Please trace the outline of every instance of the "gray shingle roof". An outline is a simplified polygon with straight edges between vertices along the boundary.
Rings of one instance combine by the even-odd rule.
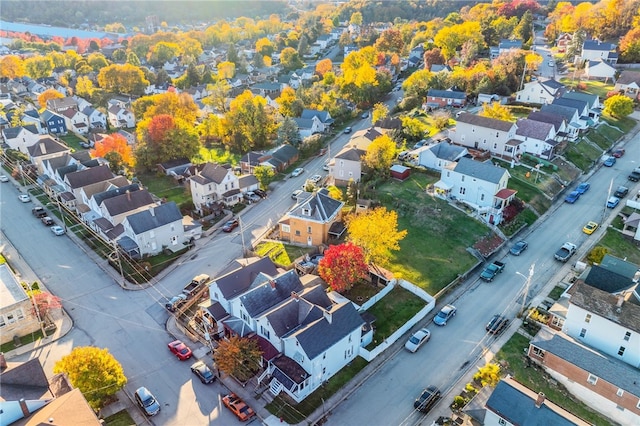
[[[604,268],[618,273],[623,276],[633,279],[640,274],[640,267],[633,263],[616,257],[608,254],[606,254],[600,263],[600,266]]]
[[[580,112],[576,108],[564,106],[557,104],[546,104],[541,106],[541,111],[553,115],[558,115],[564,117],[569,124],[573,119],[576,114],[580,117]]]
[[[79,188],[83,186],[110,179],[114,177],[113,173],[110,170],[108,165],[103,165],[69,173],[65,175],[65,178],[68,182],[71,188]]]
[[[465,123],[473,125],[502,131],[507,132],[514,126],[514,122],[505,121],[497,119],[485,117],[478,115],[470,113],[462,113],[457,119],[458,122]]]
[[[585,283],[589,285],[611,294],[616,293],[629,288],[635,284],[632,279],[619,274],[615,271],[608,270],[598,265],[594,265],[584,280]]]
[[[329,113],[326,111],[306,109],[304,109],[301,115],[301,118],[306,119],[310,119],[314,117],[315,116],[323,123],[332,123],[333,119],[329,118]]]
[[[288,214],[289,216],[325,223],[329,221],[333,217],[342,209],[344,202],[336,200],[330,197],[328,192],[324,187],[321,190],[317,191],[314,195],[292,209]]]
[[[299,330],[292,334],[299,342],[306,355],[312,360],[330,348],[339,341],[354,331],[361,328],[365,323],[360,316],[351,302],[345,302],[345,303],[332,306],[327,313],[332,317],[330,322],[324,316],[320,319]]]
[[[517,123],[517,129],[516,134],[518,135],[540,140],[547,140],[550,131],[554,125],[544,122],[535,121],[530,119],[520,119]]]
[[[126,219],[134,233],[138,235],[150,230],[159,228],[165,225],[173,222],[182,220],[182,215],[178,207],[175,202],[171,201],[171,202],[166,203],[141,212],[135,213],[126,217]]]
[[[495,166],[489,162],[487,163],[480,162],[464,157],[458,161],[458,162],[453,171],[469,176],[472,176],[482,180],[494,183],[498,183],[505,173],[509,173],[505,169]]]
[[[619,77],[616,81],[616,84],[628,85],[629,84],[634,83],[634,82],[640,86],[640,71],[637,71],[626,70],[622,71]]]
[[[121,188],[114,190],[120,193],[103,200],[103,205],[112,217],[126,212],[135,210],[142,207],[154,204],[153,196],[146,190],[135,191],[122,193]]]
[[[65,145],[61,143],[56,141],[49,137],[43,137],[35,144],[27,148],[30,156],[32,157],[36,157],[44,155],[48,155],[59,152],[70,151],[70,148]]]
[[[285,163],[290,161],[299,154],[299,151],[293,146],[289,144],[283,144],[273,150],[271,155],[275,158]]]
[[[229,172],[230,171],[226,168],[217,164],[207,163],[198,175],[194,176],[192,179],[199,177],[201,178],[195,180],[204,185],[212,182],[218,184],[222,182]]]
[[[609,293],[587,284],[584,284],[579,281],[567,291],[571,294],[570,303],[611,321],[636,332],[640,332],[640,306],[630,303],[624,302],[620,308],[617,308],[618,296]]]
[[[239,267],[214,280],[221,292],[224,298],[228,300],[245,292],[251,285],[258,275],[263,274],[267,276],[275,276],[278,274],[276,267],[269,257],[264,257],[256,260],[248,264]]]
[[[284,304],[266,315],[266,317],[273,328],[278,337],[283,337],[296,330],[301,326],[304,326],[322,317],[322,309],[328,309],[333,304],[320,284],[310,288],[306,288],[299,294],[297,298],[292,297]]]
[[[447,90],[429,89],[427,93],[427,97],[435,97],[449,99],[466,99],[466,93],[464,92],[455,91],[451,90]]]
[[[562,125],[566,120],[564,117],[556,114],[553,114],[540,111],[536,111],[530,113],[528,117],[531,121],[532,120],[539,122],[551,123],[554,127],[556,132],[560,129]]]
[[[585,346],[569,338],[557,333],[539,333],[531,342],[532,345],[555,355],[562,359],[624,390],[640,398],[640,391],[637,383],[640,383],[640,371],[621,361],[607,356]]]
[[[430,147],[429,148],[437,158],[449,161],[454,161],[463,151],[464,153],[465,148],[444,142],[441,142],[437,144]]]
[[[605,43],[598,40],[585,40],[583,44],[583,50],[606,51],[610,51],[615,50],[616,46],[610,43]]]
[[[301,292],[303,287],[296,270],[289,270],[249,290],[240,296],[241,303],[251,317],[254,318],[282,302],[291,296],[292,292]]]
[[[554,105],[558,105],[577,109],[579,115],[581,115],[588,109],[588,105],[586,102],[578,100],[565,98],[557,98],[551,103]]]
[[[570,91],[563,94],[562,98],[571,99],[586,102],[589,108],[593,108],[598,100],[598,96],[596,95],[582,92]]]
[[[540,84],[554,90],[560,89],[565,87],[565,85],[551,78],[552,79],[542,80],[541,79]]]

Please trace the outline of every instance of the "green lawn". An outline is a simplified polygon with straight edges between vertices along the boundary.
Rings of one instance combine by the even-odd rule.
[[[316,248],[302,247],[291,245],[287,245],[280,242],[274,242],[268,241],[259,244],[254,250],[257,255],[263,257],[268,256],[276,263],[280,265],[287,266],[291,265],[295,259],[308,253],[310,254],[314,252]]]
[[[563,294],[566,289],[562,287],[558,286],[551,290],[551,292],[546,296],[554,300],[558,300],[562,294]]]
[[[622,132],[627,133],[634,128],[637,123],[634,119],[629,117],[625,117],[618,119],[605,114],[601,115],[601,120],[603,120],[615,127],[619,128]]]
[[[579,84],[587,87],[581,91],[583,91],[600,96],[601,101],[605,99],[608,92],[614,89],[614,85],[610,81],[606,84],[601,81],[581,80],[578,82],[577,80],[573,82],[573,86]],[[568,86],[572,86],[572,77],[572,73],[568,73],[569,77],[564,78],[560,79],[560,82]]]
[[[105,425],[108,426],[131,426],[136,424],[129,414],[126,410],[121,410],[123,411],[118,412],[104,419]]]
[[[575,165],[582,170],[585,171],[589,170],[602,155],[602,151],[587,142],[581,140],[580,142],[570,144],[565,152],[565,157]]]
[[[615,230],[609,229],[604,235],[597,245],[602,246],[608,249],[608,253],[616,257],[626,260],[635,264],[640,264],[640,250],[633,244],[622,236],[621,233]]]
[[[20,337],[20,345],[15,347],[13,340],[9,342],[5,343],[0,346],[0,352],[5,353],[15,349],[20,346],[30,343],[34,342],[43,338],[42,330],[38,330],[35,332],[31,333],[24,336]]]
[[[366,311],[376,317],[374,339],[371,346],[374,347],[381,343],[422,309],[426,304],[424,300],[416,296],[398,285],[379,302]]]
[[[415,284],[431,294],[435,294],[454,279],[473,265],[477,261],[465,250],[489,232],[485,225],[448,205],[446,201],[430,196],[425,192],[425,188],[436,181],[436,177],[414,171],[410,178],[403,182],[389,181],[376,188],[375,195],[388,210],[395,210],[398,214],[398,229],[408,229],[408,234],[400,243],[400,250],[393,253],[389,262],[383,266],[393,272],[397,276],[405,279]]]
[[[517,197],[529,204],[541,215],[549,209],[552,203],[553,202],[543,195],[542,191],[527,181],[514,178],[509,179],[508,188],[518,191]]]
[[[213,147],[211,148],[201,147],[198,154],[205,162],[209,162],[221,164],[227,164],[238,165],[241,155],[233,153],[220,147]]]
[[[137,177],[140,181],[151,193],[160,198],[175,202],[179,206],[184,203],[191,201],[191,197],[187,192],[186,188],[180,185],[171,177],[151,172],[138,174]]]
[[[81,150],[85,149],[80,146],[81,141],[83,143],[83,139],[72,133],[68,133],[67,135],[61,136],[59,137],[64,141],[65,141],[67,145],[75,151]]]

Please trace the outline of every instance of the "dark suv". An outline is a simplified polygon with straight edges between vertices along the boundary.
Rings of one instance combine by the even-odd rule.
[[[441,393],[439,389],[434,386],[429,386],[428,388],[424,389],[420,396],[415,400],[414,404],[414,408],[424,413],[429,412],[440,398]]]
[[[623,198],[628,194],[629,190],[627,187],[623,186],[619,186],[614,194],[614,196],[619,198]]]
[[[486,331],[492,334],[496,335],[501,333],[505,329],[509,322],[509,319],[501,315],[496,314],[486,326]]]
[[[39,206],[36,207],[32,209],[32,213],[35,217],[40,218],[41,218],[48,215],[47,214],[46,210],[43,207]]]

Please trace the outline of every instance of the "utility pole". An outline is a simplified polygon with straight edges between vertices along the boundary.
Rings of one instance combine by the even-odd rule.
[[[242,249],[243,257],[246,257],[246,251],[244,235],[243,222],[240,217],[238,217],[238,221],[240,226],[240,232],[242,244]]]
[[[530,283],[533,277],[534,273],[535,263],[530,266],[530,267],[528,276],[525,276],[519,272],[515,273],[525,278],[525,285],[524,292],[522,297],[521,312],[524,317],[524,312],[527,298],[528,298],[529,289]]]

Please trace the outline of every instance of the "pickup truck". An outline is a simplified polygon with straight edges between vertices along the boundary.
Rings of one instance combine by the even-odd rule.
[[[196,294],[202,287],[204,285],[210,281],[210,277],[205,274],[200,274],[192,279],[191,282],[184,287],[182,293],[188,298],[190,298]]]
[[[628,176],[628,178],[630,181],[637,182],[640,180],[640,167],[636,167]]]
[[[32,215],[36,217],[37,218],[41,218],[47,216],[47,212],[46,211],[43,207],[39,206],[38,206],[32,209]]]
[[[562,262],[567,262],[568,259],[576,252],[577,248],[575,244],[568,242],[567,242],[562,245],[562,247],[555,253],[554,258]]]
[[[502,272],[505,266],[505,263],[497,261],[495,261],[486,267],[481,273],[480,278],[488,282],[491,282],[497,274]]]

